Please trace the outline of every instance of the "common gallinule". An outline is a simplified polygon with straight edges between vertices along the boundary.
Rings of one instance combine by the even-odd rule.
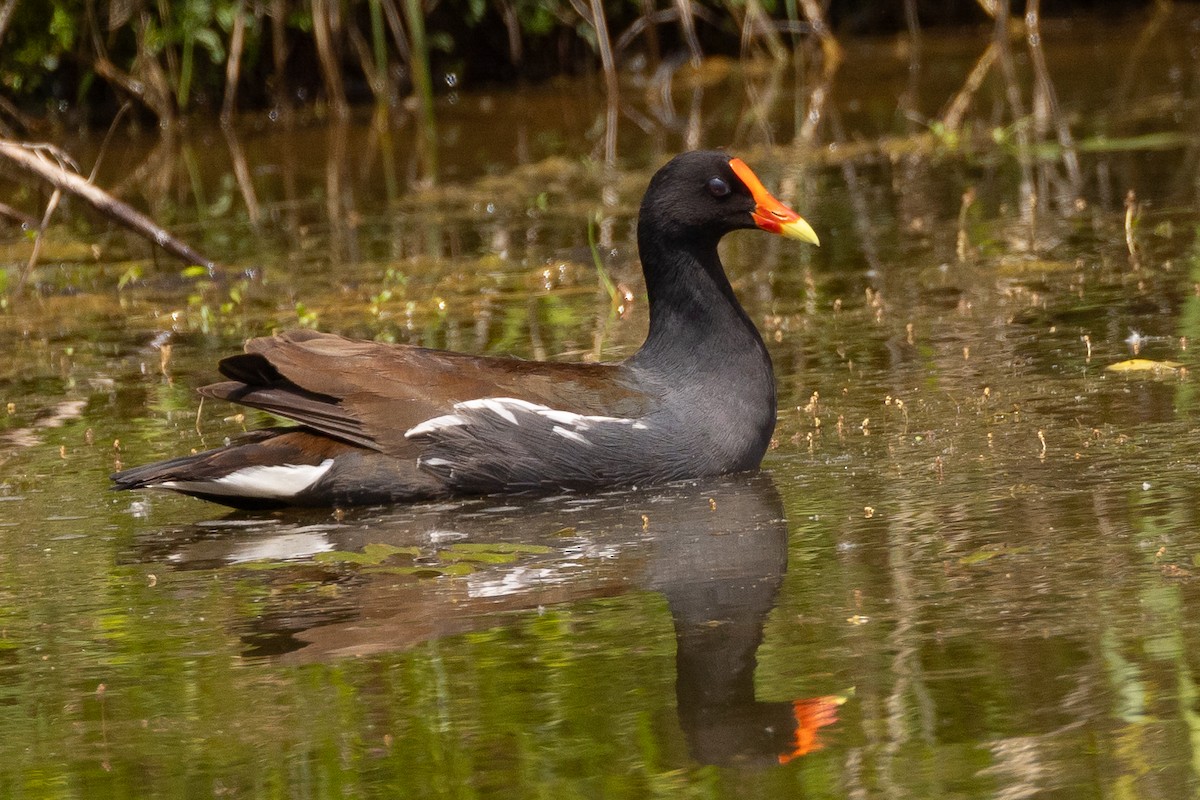
[[[248,341],[245,353],[223,359],[218,368],[228,381],[200,388],[200,394],[264,410],[296,422],[299,426],[260,430],[226,447],[122,471],[112,476],[117,489],[162,488],[240,508],[389,503],[457,495],[639,484],[747,470],[759,465],[777,420],[775,386],[770,359],[759,334],[732,291],[716,250],[719,239],[732,230],[754,228],[817,244],[818,237],[806,221],[772,196],[743,161],[718,151],[696,151],[672,158],[651,180],[638,214],[638,242],[648,294],[650,323],[646,341],[634,355],[619,364],[584,364],[533,362],[355,340],[309,331],[292,331]]]

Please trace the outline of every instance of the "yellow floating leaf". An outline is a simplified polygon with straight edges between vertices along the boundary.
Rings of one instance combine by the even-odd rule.
[[[1105,370],[1115,372],[1152,372],[1156,373],[1167,372],[1174,372],[1183,366],[1180,362],[1160,361],[1138,358],[1134,358],[1108,365]]]
[[[1073,272],[1079,269],[1078,265],[1073,261],[1051,260],[1028,257],[1007,257],[1001,259],[998,265],[998,273],[1006,277],[1024,277],[1033,274],[1048,274]]]

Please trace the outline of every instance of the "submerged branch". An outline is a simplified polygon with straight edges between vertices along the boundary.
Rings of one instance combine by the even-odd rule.
[[[89,182],[76,172],[66,168],[50,157],[46,146],[26,144],[7,140],[0,140],[0,156],[25,172],[47,182],[59,190],[80,197],[106,216],[156,244],[187,263],[201,265],[211,270],[215,263],[170,234],[145,215]]]

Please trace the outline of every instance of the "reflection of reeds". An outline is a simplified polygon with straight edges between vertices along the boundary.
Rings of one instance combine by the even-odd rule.
[[[616,162],[616,145],[619,96],[619,85],[614,54],[609,35],[602,0],[590,0],[590,21],[594,28],[605,81],[607,101],[607,109],[604,142],[604,163],[611,167]]]
[[[418,104],[418,153],[421,163],[422,179],[428,184],[435,182],[438,170],[437,151],[437,138],[432,79],[430,69],[428,44],[426,39],[424,13],[421,0],[402,0],[409,34],[411,55],[410,66],[414,91]]]
[[[251,227],[257,231],[261,221],[261,212],[260,207],[249,168],[239,140],[230,127],[226,125],[221,127],[228,146],[235,180],[244,202]]]

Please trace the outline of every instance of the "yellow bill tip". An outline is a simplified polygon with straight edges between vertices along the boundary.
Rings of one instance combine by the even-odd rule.
[[[779,232],[784,237],[798,240],[810,243],[820,247],[820,241],[818,235],[807,221],[802,218],[797,216],[795,219],[781,224]]]

